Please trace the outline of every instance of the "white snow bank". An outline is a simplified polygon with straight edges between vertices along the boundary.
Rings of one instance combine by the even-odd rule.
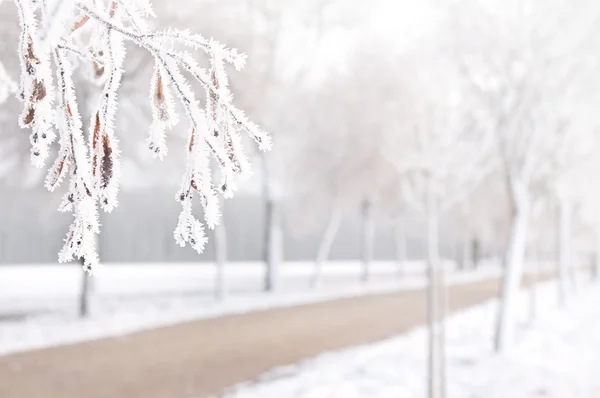
[[[391,263],[373,263],[373,282],[365,285],[359,283],[360,268],[358,263],[334,263],[325,265],[325,276],[321,288],[316,292],[309,289],[309,280],[312,263],[287,263],[281,268],[281,288],[273,294],[260,293],[263,266],[257,263],[235,263],[227,266],[227,285],[231,293],[224,301],[214,298],[214,267],[209,264],[121,265],[108,265],[102,277],[94,282],[90,316],[82,320],[77,317],[79,286],[82,270],[76,266],[20,266],[0,267],[0,355],[111,336],[115,336],[201,318],[316,302],[373,293],[424,287],[423,264],[415,262],[402,267],[403,277],[398,279],[398,266]],[[499,275],[499,268],[488,266],[472,272],[451,274],[450,280],[455,284],[484,279]]]
[[[130,296],[143,294],[172,293],[202,293],[213,292],[218,268],[212,263],[205,263],[108,264],[103,266],[100,275],[94,278],[94,290],[96,294]],[[0,298],[15,297],[43,297],[74,296],[79,294],[81,283],[81,267],[76,264],[45,264],[43,265],[28,265],[0,266]],[[225,265],[224,274],[229,290],[236,291],[257,291],[261,289],[265,270],[264,264],[259,262],[233,262]],[[314,268],[314,263],[304,262],[289,262],[282,265],[279,271],[282,289],[295,289],[307,287]],[[336,284],[343,279],[354,282],[362,275],[361,264],[357,262],[332,262],[323,267],[325,283],[330,282]],[[398,265],[392,262],[373,262],[372,275],[375,281],[396,276],[400,271]],[[424,266],[422,262],[413,261],[404,263],[401,268],[401,272],[406,275],[423,274]]]
[[[499,357],[493,353],[492,338],[497,302],[491,301],[464,311],[451,317],[447,327],[448,387],[447,396],[465,398],[532,398],[536,397],[557,398],[596,398],[600,396],[600,305],[600,286],[595,286],[573,298],[565,310],[556,309],[556,284],[548,282],[537,289],[538,304],[536,321],[529,321],[529,297],[523,293],[520,298],[520,325],[517,344],[510,353]],[[241,385],[227,394],[225,398],[389,398],[394,397],[421,398],[426,396],[426,329],[419,328],[414,331],[380,343],[328,353],[302,363],[277,369],[267,374],[257,383]]]

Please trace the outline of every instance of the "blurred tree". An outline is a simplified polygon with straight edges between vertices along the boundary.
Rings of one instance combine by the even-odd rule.
[[[303,97],[297,94],[306,88],[319,86],[328,74],[324,55],[329,55],[331,48],[340,47],[340,43],[333,43],[330,36],[336,31],[355,24],[356,9],[338,0],[314,0],[303,2],[264,0],[227,0],[218,2],[206,2],[198,5],[199,12],[190,12],[178,17],[185,19],[199,14],[205,17],[210,30],[247,51],[250,57],[247,67],[238,77],[232,79],[232,86],[237,87],[238,100],[251,116],[273,133],[278,149],[277,153],[260,153],[262,167],[258,171],[265,210],[263,255],[266,268],[264,284],[266,290],[276,289],[279,264],[284,260],[283,243],[284,202],[293,188],[287,186],[292,154],[296,154],[295,147],[303,144],[306,133],[295,126],[306,126],[302,120],[308,116],[302,113],[306,108],[298,101],[301,97],[308,105],[313,99],[309,96]]]
[[[344,71],[332,77],[316,91],[307,91],[303,100],[306,116],[304,122],[297,127],[305,132],[303,143],[297,146],[294,166],[290,172],[298,182],[292,187],[290,196],[292,207],[306,209],[299,214],[303,221],[322,218],[323,213],[328,213],[329,224],[325,231],[317,255],[315,280],[320,279],[321,265],[328,257],[340,220],[340,215],[350,211],[359,212],[361,219],[359,246],[362,266],[361,279],[366,282],[370,279],[370,272],[376,239],[374,234],[376,209],[397,209],[399,196],[397,192],[390,189],[391,181],[396,179],[394,164],[386,155],[385,138],[396,125],[392,107],[396,102],[394,74],[396,69],[394,61],[374,39],[364,37],[356,45]]]
[[[487,124],[491,123],[495,135],[511,207],[511,224],[506,252],[506,270],[502,288],[502,304],[499,310],[496,337],[496,349],[501,350],[510,347],[514,336],[514,320],[515,302],[522,274],[530,215],[533,186],[539,178],[538,172],[555,151],[547,140],[547,132],[560,128],[554,119],[545,118],[543,114],[547,109],[560,114],[560,110],[553,103],[567,91],[581,67],[585,67],[581,57],[591,38],[597,9],[592,2],[583,0],[575,7],[572,2],[560,0],[550,2],[536,0],[501,2],[481,0],[453,3],[449,8],[449,38],[464,78],[479,98],[481,107],[487,112]],[[567,36],[562,33],[567,30],[573,33]]]
[[[464,202],[490,174],[496,165],[495,158],[492,154],[493,138],[488,129],[481,128],[475,120],[479,115],[473,111],[473,97],[462,83],[457,65],[452,63],[452,57],[443,58],[445,52],[434,42],[424,42],[420,49],[410,52],[401,64],[403,93],[410,98],[396,112],[405,114],[401,120],[405,123],[403,128],[387,136],[385,147],[389,150],[388,157],[393,158],[397,171],[403,178],[399,179],[406,203],[416,210],[425,213],[427,221],[427,257],[429,282],[428,295],[429,337],[429,397],[445,397],[445,360],[444,347],[446,298],[444,276],[446,267],[440,257],[440,213]]]

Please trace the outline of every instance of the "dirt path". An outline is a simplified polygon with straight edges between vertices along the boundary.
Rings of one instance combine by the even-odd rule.
[[[0,398],[196,398],[219,394],[226,388],[240,382],[253,379],[263,372],[276,366],[295,362],[316,355],[321,352],[383,339],[407,330],[425,322],[425,298],[423,290],[338,300],[324,303],[197,321],[120,337],[0,357]],[[498,294],[498,279],[451,287],[449,293],[451,311],[471,306]]]

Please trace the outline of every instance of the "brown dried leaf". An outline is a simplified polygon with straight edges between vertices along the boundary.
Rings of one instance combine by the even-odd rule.
[[[46,89],[45,84],[41,81],[36,80],[34,84],[32,96],[33,101],[37,102],[42,100],[46,97],[47,93]]]
[[[93,66],[95,74],[95,77],[98,79],[104,75],[105,69],[103,66],[101,67],[95,62],[94,61]]]
[[[96,112],[95,117],[93,134],[92,139],[92,147],[94,150],[97,146],[98,139],[100,131],[100,123],[99,112]]]
[[[36,64],[40,64],[40,60],[35,56],[33,48],[33,40],[31,36],[32,35],[28,35],[27,42],[27,53],[26,58],[30,61]]]
[[[164,88],[162,78],[160,71],[160,68],[157,68],[156,73],[156,88],[154,97],[155,101],[156,104],[160,104],[164,103],[165,97],[164,92]]]
[[[108,135],[104,134],[102,141],[104,152],[102,159],[101,168],[101,187],[106,188],[112,179],[113,175],[113,160],[112,156],[113,152]]]
[[[157,68],[156,73],[156,86],[155,91],[153,97],[154,102],[154,106],[157,112],[158,119],[164,122],[168,121],[170,117],[165,101],[166,101],[165,89],[161,73],[159,68]]]
[[[24,125],[28,125],[32,123],[34,119],[35,115],[35,107],[32,106],[28,108],[28,110],[23,119],[23,123]]]
[[[55,172],[53,178],[50,182],[50,187],[55,187],[58,182],[60,179],[65,164],[66,158],[66,156],[61,159]]]
[[[90,18],[88,15],[84,15],[80,20],[75,23],[72,29],[72,33],[73,32],[79,29],[83,26],[88,22]]]
[[[195,130],[193,129],[192,128],[191,133],[190,140],[188,148],[189,152],[192,152],[195,141]]]
[[[110,11],[109,13],[110,17],[113,17],[115,14],[116,10],[118,6],[118,3],[115,1],[113,1],[111,5]]]

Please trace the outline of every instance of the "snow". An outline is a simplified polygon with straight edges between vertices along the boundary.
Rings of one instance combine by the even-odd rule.
[[[492,335],[497,303],[493,300],[454,315],[449,319],[447,332],[448,386],[447,396],[466,398],[499,398],[564,397],[593,398],[600,396],[600,380],[597,376],[600,360],[597,349],[600,345],[600,287],[595,286],[577,294],[562,311],[557,309],[556,284],[548,282],[538,288],[538,317],[533,321],[529,320],[528,296],[524,293],[519,294],[521,322],[516,346],[506,355],[494,355],[492,348]],[[397,397],[408,398],[426,396],[426,329],[418,328],[411,332],[386,341],[324,354],[305,362],[280,368],[266,374],[257,383],[240,385],[224,396],[228,398],[282,397],[291,398],[351,398],[358,397],[381,398]]]
[[[375,262],[372,268],[373,281],[365,286],[360,284],[361,267],[359,263],[346,262],[332,263],[324,265],[323,285],[316,291],[310,291],[309,286],[313,263],[285,263],[281,268],[281,282],[279,290],[271,294],[260,293],[265,267],[259,263],[231,263],[225,269],[228,295],[223,301],[215,298],[216,267],[212,264],[107,264],[100,277],[93,279],[93,293],[90,299],[90,316],[82,321],[77,314],[82,269],[76,265],[24,265],[0,267],[0,355],[4,354],[125,334],[191,320],[278,307],[289,306],[372,293],[421,288],[425,285],[423,264],[418,262],[404,263],[402,278],[398,278],[398,267],[395,263]],[[482,267],[477,271],[451,274],[450,280],[454,283],[462,283],[499,275],[498,268],[491,265]]]

